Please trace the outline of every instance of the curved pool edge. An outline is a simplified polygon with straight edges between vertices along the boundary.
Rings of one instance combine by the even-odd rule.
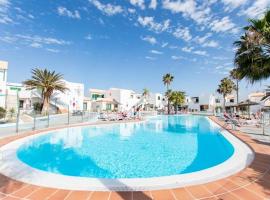
[[[208,118],[207,118],[212,126],[216,126],[221,129],[221,133],[233,146],[235,150],[233,155],[229,159],[218,165],[204,170],[185,174],[161,177],[149,178],[110,179],[87,178],[62,175],[43,171],[30,167],[18,159],[16,155],[17,146],[30,138],[39,136],[41,134],[45,134],[52,131],[45,131],[36,135],[29,136],[19,139],[7,144],[0,148],[0,152],[2,156],[2,163],[0,167],[0,173],[13,179],[35,185],[54,188],[71,190],[102,191],[141,191],[148,190],[169,189],[193,185],[196,185],[210,182],[224,178],[234,174],[246,168],[254,160],[254,152],[246,144],[226,130],[222,128],[217,124]]]

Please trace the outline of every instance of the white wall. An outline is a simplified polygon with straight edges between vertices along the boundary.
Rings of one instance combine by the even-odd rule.
[[[8,62],[2,61],[0,61],[0,107],[1,107],[5,108],[6,104],[6,90],[7,78],[8,66]]]
[[[55,102],[57,106],[61,109],[67,109],[69,105],[69,109],[71,112],[75,110],[83,110],[84,92],[84,84],[78,83],[76,83],[65,81],[66,86],[69,90],[64,93],[58,91],[54,93],[51,99],[51,102],[54,106]]]
[[[132,90],[121,89],[117,88],[111,88],[107,91],[106,92],[106,97],[115,99],[116,101],[120,103],[119,108],[120,111],[130,111],[134,105],[135,105],[141,100],[137,98],[139,97],[142,98]]]
[[[154,107],[156,107],[158,109],[162,109],[164,108],[163,95],[159,93],[150,93],[149,98],[147,99],[149,103],[154,105]]]

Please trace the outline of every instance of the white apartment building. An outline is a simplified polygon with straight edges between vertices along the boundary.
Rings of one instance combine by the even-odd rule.
[[[222,96],[218,94],[208,94],[204,93],[197,96],[191,97],[189,96],[185,98],[187,98],[187,102],[188,110],[191,112],[221,112],[222,110],[223,105],[223,101],[224,101]],[[236,95],[234,94],[230,94],[232,95],[227,95],[225,99],[225,104],[226,108],[229,108],[235,105],[236,105]]]
[[[68,89],[67,91],[63,93],[61,92],[55,92],[52,97],[51,101],[52,104],[57,106],[60,110],[67,111],[65,110],[69,109],[69,111],[83,110],[84,94],[84,84],[71,82],[64,80],[65,84]]]
[[[41,102],[41,95],[40,91],[36,90],[27,90],[25,86],[20,83],[13,83],[7,82],[8,72],[8,63],[4,61],[0,61],[0,106],[8,110],[12,108],[16,110],[18,109],[18,105],[21,110],[29,110],[27,111],[33,110],[33,104],[37,102]],[[61,112],[65,112],[69,109],[71,112],[75,110],[83,110],[84,92],[84,84],[79,83],[75,83],[63,80],[66,86],[69,90],[64,93],[60,92],[54,92],[51,98],[51,110],[57,110]]]
[[[7,87],[6,89],[7,81],[7,74],[8,66],[8,62],[2,61],[0,61],[0,107],[1,107],[5,108],[6,102],[6,93]]]
[[[152,104],[153,105],[155,110],[160,110],[164,109],[164,106],[166,102],[165,103],[165,99],[161,93],[150,93],[149,96],[149,101],[148,99],[149,104]]]
[[[147,97],[143,97],[142,94],[136,93],[135,91],[126,89],[114,88],[107,89],[109,90],[91,89],[89,90],[90,94],[90,97],[92,101],[92,106],[91,110],[94,111],[117,111],[130,111],[135,107],[142,107],[146,106],[146,105],[152,109],[162,109],[164,108],[164,104],[163,97],[160,93],[150,93]]]

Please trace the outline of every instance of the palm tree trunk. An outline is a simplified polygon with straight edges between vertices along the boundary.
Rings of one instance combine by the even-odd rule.
[[[44,96],[43,104],[42,111],[42,115],[47,115],[49,110],[49,106],[50,98],[48,96]]]
[[[177,105],[175,105],[175,114],[177,114]]]
[[[225,95],[223,95],[223,112],[225,112]]]
[[[168,112],[168,116],[170,113],[170,104],[169,97],[166,98],[168,98],[167,102]],[[167,83],[167,93],[169,90],[169,85]]]
[[[239,102],[239,81],[237,80],[236,85],[236,89],[237,95],[236,93],[237,97],[237,105]]]
[[[238,106],[239,102],[239,82],[240,81],[236,80],[236,100],[237,102],[236,109],[237,114],[239,110]]]

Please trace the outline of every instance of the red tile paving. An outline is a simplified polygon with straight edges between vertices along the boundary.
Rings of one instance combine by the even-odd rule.
[[[227,130],[247,144],[252,148],[255,154],[255,158],[252,164],[240,172],[224,179],[204,184],[175,189],[148,191],[124,192],[109,192],[87,191],[75,191],[63,190],[52,188],[46,188],[28,184],[13,180],[0,174],[0,200],[16,200],[20,199],[29,200],[96,200],[192,200],[196,199],[213,200],[270,200],[270,145],[254,140],[247,135],[237,131]],[[2,139],[0,139],[0,147],[14,140],[34,134],[38,134],[43,131],[34,131],[17,136],[14,136]],[[214,117],[209,117],[214,121],[222,125],[224,125]],[[53,130],[56,128],[45,129],[48,130]]]

